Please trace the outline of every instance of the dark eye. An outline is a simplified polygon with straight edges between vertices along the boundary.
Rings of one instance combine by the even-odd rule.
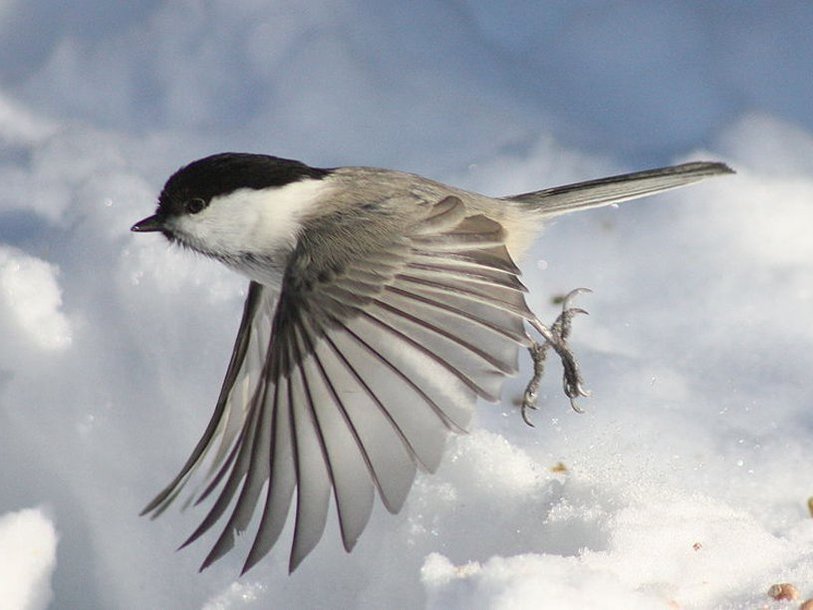
[[[195,198],[187,200],[184,204],[184,208],[187,214],[196,214],[203,210],[206,206],[206,202],[200,198]]]

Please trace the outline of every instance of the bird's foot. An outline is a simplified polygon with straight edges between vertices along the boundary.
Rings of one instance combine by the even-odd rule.
[[[584,388],[578,363],[567,342],[571,329],[573,317],[578,314],[588,314],[585,310],[572,306],[573,299],[580,294],[592,291],[585,288],[578,288],[567,294],[562,301],[562,311],[549,329],[536,318],[529,322],[545,341],[540,342],[534,341],[529,349],[533,364],[533,375],[527,386],[522,400],[521,409],[522,419],[530,426],[534,426],[529,418],[529,410],[535,410],[539,386],[544,370],[544,364],[548,351],[551,347],[558,354],[563,366],[563,391],[568,398],[574,411],[581,413],[582,409],[575,402],[577,398],[590,396],[590,392]]]

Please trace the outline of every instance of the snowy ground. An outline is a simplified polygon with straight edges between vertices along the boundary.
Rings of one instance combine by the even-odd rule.
[[[0,608],[377,608],[791,608],[765,596],[770,584],[788,581],[813,598],[813,523],[806,501],[813,495],[813,133],[812,7],[811,3],[655,3],[459,2],[210,0],[64,3],[6,0],[0,8],[0,387]],[[732,164],[738,175],[649,200],[561,219],[547,229],[523,265],[533,308],[553,318],[552,297],[580,285],[595,290],[579,302],[592,313],[577,320],[572,339],[594,397],[581,402],[586,414],[571,413],[551,367],[535,429],[524,426],[513,404],[525,380],[508,382],[501,405],[480,405],[470,435],[454,438],[438,473],[419,478],[402,514],[392,517],[379,507],[352,555],[343,553],[333,519],[319,548],[289,577],[285,544],[239,581],[240,551],[198,575],[208,542],[174,553],[201,515],[171,510],[154,523],[136,516],[147,500],[176,473],[208,419],[229,353],[245,287],[239,278],[211,263],[127,230],[151,211],[163,180],[183,162],[219,150],[247,150],[300,158],[314,165],[365,164],[400,168],[497,195],[691,159],[719,159]]]

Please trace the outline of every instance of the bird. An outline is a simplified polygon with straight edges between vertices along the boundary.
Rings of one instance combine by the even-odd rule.
[[[579,289],[566,297],[560,317],[548,328],[528,308],[517,262],[547,221],[560,215],[651,195],[734,171],[721,162],[695,162],[614,176],[499,198],[474,193],[406,172],[370,167],[317,168],[299,161],[263,154],[226,152],[210,155],[187,164],[170,176],[159,195],[156,212],[130,227],[136,233],[158,232],[172,243],[220,261],[249,280],[242,318],[212,418],[180,472],[141,512],[155,518],[171,505],[194,476],[200,487],[191,499],[197,504],[212,497],[210,511],[181,547],[189,545],[222,520],[226,524],[200,567],[201,571],[225,555],[258,512],[256,531],[241,572],[246,573],[274,548],[295,504],[293,537],[287,567],[292,573],[321,540],[333,496],[344,550],[351,551],[368,523],[376,495],[391,514],[400,512],[418,471],[434,472],[439,465],[449,433],[465,432],[478,398],[497,402],[503,380],[517,373],[520,349],[530,350],[535,372],[523,400],[523,418],[533,408],[545,353],[552,348],[563,362],[563,390],[571,400],[586,395],[577,363],[567,343],[572,316],[583,311],[571,304]]]

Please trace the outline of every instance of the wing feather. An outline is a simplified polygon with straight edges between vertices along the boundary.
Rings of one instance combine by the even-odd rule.
[[[398,277],[403,282],[420,286],[424,288],[440,292],[462,296],[477,301],[496,305],[524,318],[533,316],[526,305],[523,293],[505,287],[496,285],[486,286],[453,278],[440,278],[430,279],[414,274],[401,273]]]
[[[250,340],[254,334],[251,327],[259,311],[264,289],[260,284],[251,281],[249,288],[235,344],[214,412],[202,436],[179,473],[142,511],[141,515],[150,514],[154,518],[161,514],[177,496],[185,485],[189,478],[205,458],[206,454],[217,439],[223,428],[228,400],[239,376],[244,373],[244,363]]]
[[[374,482],[385,505],[390,512],[399,512],[416,472],[415,462],[421,459],[398,421],[358,369],[358,365],[368,366],[370,353],[380,365],[391,370],[395,375],[401,375],[390,362],[373,348],[364,343],[345,328],[345,332],[326,337],[326,341],[361,390],[356,399],[346,404],[346,415],[356,432],[371,469]],[[400,383],[411,387],[409,379],[402,376]],[[365,348],[369,353],[359,353],[359,347]]]
[[[436,352],[436,350],[427,346],[419,339],[411,336],[411,330],[420,331],[420,326],[407,327],[406,329],[398,328],[407,324],[398,324],[397,318],[390,319],[373,309],[361,313],[381,329],[386,334],[390,334],[390,340],[395,340],[400,344],[410,347],[423,356],[433,361],[433,365],[445,369],[454,375],[477,395],[492,402],[496,402],[497,398],[495,394],[487,389],[483,384],[472,378],[465,370]]]
[[[398,294],[393,292],[376,300],[375,305],[388,314],[394,324],[403,328],[412,327],[415,332],[423,335],[425,344],[437,353],[451,362],[460,362],[463,369],[475,373],[486,365],[495,371],[508,375],[516,373],[515,363],[506,362],[489,351],[480,347],[465,335],[465,330],[470,329],[471,323],[456,326],[454,317],[447,316],[447,324],[443,326],[436,322],[430,310],[419,301],[409,302]],[[512,355],[516,355],[515,344],[508,344]]]
[[[296,471],[294,465],[293,438],[291,434],[291,412],[282,406],[284,398],[288,393],[287,378],[281,377],[270,391],[265,404],[265,409],[272,413],[272,427],[271,448],[269,452],[270,474],[263,511],[255,538],[241,573],[246,572],[268,553],[280,536],[288,516],[296,482]]]
[[[450,373],[438,367],[432,367],[432,361],[409,345],[389,339],[386,345],[382,342],[381,329],[367,320],[353,320],[348,326],[353,342],[347,341],[346,352],[349,360],[354,363],[357,370],[363,365],[365,370],[358,372],[388,419],[392,421],[418,464],[428,471],[436,470],[445,444],[448,430],[462,430],[470,418],[470,404],[475,394],[470,391],[463,394],[456,392],[456,381]],[[395,513],[400,507],[409,487],[396,486],[389,495],[398,501],[388,503],[388,508]],[[397,480],[389,473],[396,465],[389,463],[385,473],[378,476],[384,481]],[[404,472],[403,483],[410,486],[415,467],[410,466],[409,470]],[[367,352],[376,350],[378,356],[373,366]],[[391,447],[381,444],[380,453],[392,451]]]
[[[296,479],[296,495],[297,499],[293,543],[289,561],[289,570],[293,571],[301,561],[317,544],[323,533],[327,517],[330,492],[332,485],[331,477],[326,462],[326,449],[320,437],[313,412],[314,407],[310,402],[299,375],[293,375],[289,378],[287,403],[286,407],[291,411],[291,432],[294,448]]]
[[[309,400],[313,408],[324,445],[331,475],[344,546],[349,552],[366,524],[372,511],[374,491],[370,459],[347,412],[344,396],[352,395],[347,393],[356,391],[355,385],[336,354],[326,342],[315,344],[308,339],[307,347],[311,354],[304,358],[300,373],[309,379]]]
[[[530,343],[520,319],[515,316],[506,315],[502,310],[484,304],[480,309],[477,303],[467,303],[461,304],[455,302],[455,295],[445,295],[441,297],[421,293],[420,289],[408,289],[388,285],[387,290],[416,303],[436,309],[455,317],[498,334],[503,337],[524,345]]]
[[[516,275],[506,271],[463,263],[456,265],[454,260],[444,262],[411,262],[406,265],[412,275],[428,277],[437,277],[439,273],[443,276],[455,277],[472,282],[481,282],[486,284],[502,286],[523,292],[527,290]]]
[[[206,532],[217,522],[227,509],[251,465],[251,457],[253,450],[260,413],[260,409],[253,408],[231,452],[237,457],[229,459],[205,493],[210,493],[221,478],[226,478],[225,482],[215,502],[207,515],[199,526],[193,533],[181,546],[182,548],[190,544]],[[229,534],[216,544],[216,548],[220,548],[225,545],[233,544],[233,540],[229,539],[232,529],[227,527]],[[219,556],[216,552],[217,557],[205,561],[202,569],[206,567]],[[228,471],[228,477],[224,476]]]
[[[230,518],[214,546],[204,562],[203,569],[224,555],[234,544],[234,534],[245,531],[254,512],[263,487],[268,480],[270,468],[266,456],[270,453],[271,423],[272,410],[260,408],[260,403],[264,401],[264,395],[255,407],[252,417],[256,422],[246,460],[248,465],[243,485]],[[235,468],[232,472],[232,476],[239,470]],[[246,442],[244,446],[250,444]]]

